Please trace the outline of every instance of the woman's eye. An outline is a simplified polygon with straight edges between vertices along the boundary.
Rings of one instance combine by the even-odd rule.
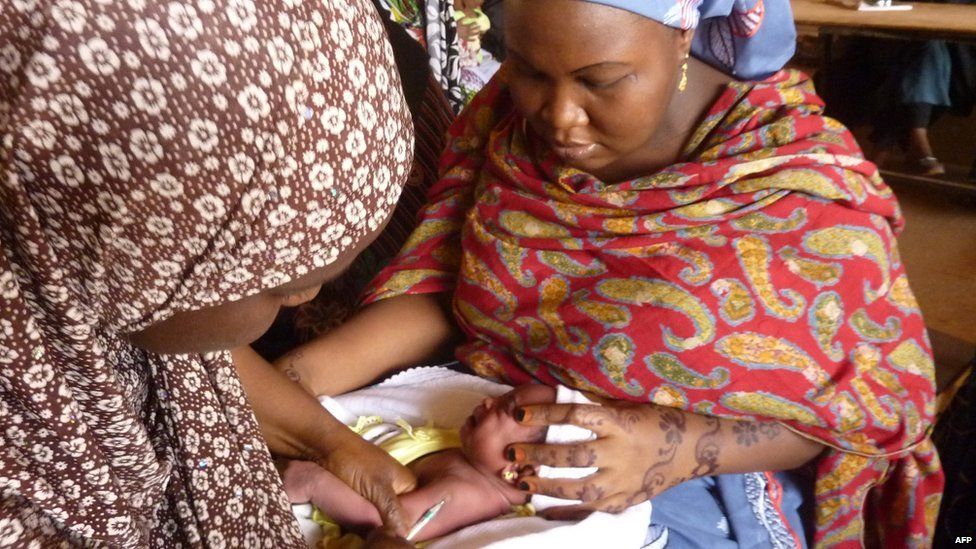
[[[587,87],[593,89],[605,89],[610,88],[623,81],[628,76],[623,76],[621,77],[595,79],[583,79],[583,84]]]

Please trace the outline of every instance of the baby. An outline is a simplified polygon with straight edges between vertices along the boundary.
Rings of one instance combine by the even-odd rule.
[[[515,488],[514,481],[522,471],[516,471],[513,464],[505,459],[504,452],[507,445],[518,442],[544,442],[547,428],[520,425],[514,418],[515,409],[524,405],[556,402],[556,389],[541,384],[525,384],[499,396],[486,398],[473,411],[459,431],[422,428],[418,430],[444,434],[432,437],[446,441],[446,447],[407,462],[419,481],[414,491],[400,495],[408,524],[414,524],[423,513],[442,500],[447,501],[436,517],[421,530],[414,541],[420,541],[444,535],[468,525],[484,521],[510,512],[514,506],[528,503],[528,495]],[[311,462],[294,461],[287,464],[282,473],[285,490],[292,504],[310,502],[336,523],[354,531],[361,531],[381,525],[379,514],[373,506],[326,470]]]

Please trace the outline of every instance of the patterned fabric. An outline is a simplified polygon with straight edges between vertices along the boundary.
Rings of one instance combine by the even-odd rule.
[[[426,203],[426,193],[437,180],[437,159],[444,146],[446,131],[455,118],[437,82],[431,80],[424,91],[421,103],[414,112],[415,148],[411,175],[384,230],[368,248],[360,254],[346,272],[324,286],[315,299],[296,308],[281,311],[294,316],[282,322],[284,329],[268,335],[266,344],[274,343],[274,349],[267,355],[275,357],[340,325],[358,310],[363,289],[396,255],[417,224],[418,214]]]
[[[752,80],[765,78],[781,69],[795,52],[796,32],[789,0],[585,0],[591,2],[627,10],[675,28],[686,29],[697,28],[693,41],[692,52],[694,56],[739,79]]]
[[[0,10],[0,433],[0,546],[223,547],[300,547],[304,544],[228,353],[156,356],[132,347],[124,336],[182,312],[226,303],[284,283],[334,261],[345,250],[376,231],[393,208],[411,164],[410,123],[381,23],[367,0],[315,3],[238,0],[199,2],[130,2],[14,0]]]
[[[923,322],[899,259],[893,233],[902,225],[897,202],[844,127],[821,115],[823,106],[805,75],[785,71],[764,82],[729,84],[683,152],[684,161],[642,178],[611,185],[560,164],[551,152],[528,141],[502,77],[494,79],[451,128],[449,146],[442,159],[442,180],[431,191],[423,219],[395,262],[373,283],[368,301],[404,294],[454,290],[454,312],[467,338],[457,357],[482,375],[517,384],[535,379],[621,399],[644,401],[720,417],[777,420],[831,448],[818,460],[816,541],[823,547],[857,545],[865,534],[865,516],[877,535],[892,543],[923,546],[930,537],[942,483],[939,461],[927,436],[934,404],[933,364]],[[759,427],[737,433],[743,445],[765,436]]]
[[[459,113],[467,102],[468,97],[462,85],[462,73],[460,65],[460,47],[454,15],[454,0],[379,0],[394,21],[405,26],[426,49],[430,60],[429,64],[434,77],[441,85],[455,113]]]

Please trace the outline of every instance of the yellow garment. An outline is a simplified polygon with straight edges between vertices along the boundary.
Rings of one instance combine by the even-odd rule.
[[[431,425],[415,428],[399,418],[396,423],[402,429],[401,433],[379,443],[379,447],[387,452],[395,459],[403,465],[407,465],[419,458],[433,453],[452,448],[461,448],[459,429],[452,429],[436,428]]]
[[[432,425],[415,428],[399,418],[394,424],[401,429],[398,434],[382,439],[377,446],[386,451],[401,464],[406,465],[422,457],[447,449],[461,447],[459,430],[433,427]],[[317,546],[321,549],[362,549],[364,541],[360,536],[350,533],[343,534],[341,527],[315,507],[311,519],[322,527],[323,537]],[[350,428],[361,436],[368,434],[370,430],[381,426],[385,423],[380,416],[360,416],[355,425]]]

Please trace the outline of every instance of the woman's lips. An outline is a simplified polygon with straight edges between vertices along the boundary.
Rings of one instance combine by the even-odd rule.
[[[596,143],[571,143],[567,144],[553,143],[549,146],[555,154],[565,161],[573,163],[582,161],[591,156],[596,150]]]

